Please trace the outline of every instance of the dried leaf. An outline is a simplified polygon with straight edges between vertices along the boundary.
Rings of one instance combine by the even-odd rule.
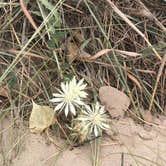
[[[68,51],[67,60],[69,63],[73,63],[72,62],[77,56],[79,52],[79,48],[78,47],[75,43],[70,40],[72,40],[70,36],[67,40],[67,49]]]
[[[8,98],[8,92],[7,88],[3,87],[0,87],[0,96],[3,98]]]
[[[31,132],[36,133],[40,133],[45,129],[47,128],[54,123],[55,119],[55,113],[53,109],[48,106],[44,106],[38,105],[37,104],[33,102],[33,108],[30,116],[29,123],[29,127]]]
[[[82,44],[79,42],[82,42],[83,38],[81,37],[79,33],[77,33],[75,37],[76,38],[78,43],[72,41],[72,39],[70,36],[67,40],[67,51],[68,49],[67,60],[70,64],[71,62],[72,64],[73,60],[77,59],[80,60],[86,60],[90,58],[91,56],[91,55],[83,50],[82,50],[78,47]]]
[[[87,60],[92,56],[88,53],[82,50],[82,52],[81,50],[78,58],[78,59],[83,61],[84,59],[86,61]]]
[[[74,35],[74,37],[79,45],[81,45],[81,44],[85,39],[83,35],[80,31],[75,31],[73,37]]]
[[[108,112],[109,112],[112,117],[121,117],[123,116],[125,112],[128,108],[130,104],[130,101],[127,95],[126,95],[122,92],[115,88],[110,86],[104,86],[99,89],[99,97],[101,102],[105,107]]]

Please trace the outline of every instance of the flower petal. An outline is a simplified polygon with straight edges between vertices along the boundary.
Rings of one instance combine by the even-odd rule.
[[[65,99],[61,98],[54,98],[50,99],[50,102],[61,102]]]
[[[56,97],[63,97],[63,95],[58,93],[53,93],[53,96]]]
[[[70,105],[66,104],[65,110],[65,114],[66,118],[69,112],[69,106]]]
[[[78,95],[80,96],[78,97],[85,98],[89,95],[85,92],[83,91],[80,91]]]
[[[99,102],[96,102],[95,106],[95,110],[99,110],[100,108]]]
[[[84,105],[86,104],[79,99],[75,99],[74,102],[79,105]]]
[[[77,83],[75,77],[75,75],[72,80],[70,82],[70,86],[73,87],[77,85]]]
[[[73,104],[69,103],[70,110],[73,115],[76,115],[75,106],[74,108]]]
[[[83,84],[84,78],[83,78],[79,81],[78,81],[77,85],[80,86]]]
[[[88,84],[84,84],[80,86],[79,87],[80,90],[84,90],[87,85]],[[77,86],[78,86],[78,85],[77,84]]]
[[[105,129],[109,129],[110,127],[108,124],[104,123],[102,123],[101,128],[105,130]]]
[[[90,115],[92,112],[92,111],[89,105],[85,105],[86,110]]]
[[[65,103],[63,102],[61,103],[60,103],[55,107],[55,111],[59,110],[60,109],[64,106]]]
[[[98,132],[97,126],[95,124],[94,129],[94,133],[96,137],[97,137],[99,133]]]
[[[66,88],[68,87],[66,82],[66,86],[64,83],[61,83],[61,88],[64,93],[66,93],[68,89]]]

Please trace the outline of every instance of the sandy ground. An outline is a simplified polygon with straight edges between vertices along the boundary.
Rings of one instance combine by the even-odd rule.
[[[156,121],[161,124],[152,127],[148,126],[143,127],[143,126],[134,123],[132,119],[128,118],[123,119],[118,121],[113,121],[113,132],[108,133],[114,136],[112,140],[109,136],[105,136],[101,141],[101,148],[100,165],[103,166],[143,166],[141,165],[152,166],[157,165],[162,166],[166,166],[166,118],[161,118]],[[83,146],[75,148],[72,150],[66,148],[62,151],[58,149],[55,145],[51,143],[49,144],[46,138],[46,136],[33,134],[28,131],[28,129],[12,128],[12,122],[6,121],[8,120],[3,120],[0,127],[1,135],[0,139],[1,143],[0,148],[0,165],[17,166],[70,166],[68,165],[77,166],[91,166],[91,149],[89,144],[86,144]],[[57,144],[62,147],[63,145],[63,140],[56,140]]]

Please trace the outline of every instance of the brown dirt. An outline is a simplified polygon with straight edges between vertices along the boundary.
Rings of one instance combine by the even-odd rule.
[[[120,166],[123,161],[123,166],[133,166],[137,165],[142,166],[142,165],[151,166],[159,165],[164,166],[166,165],[166,158],[165,160],[166,152],[166,136],[165,132],[166,128],[166,118],[163,117],[159,119],[155,119],[155,122],[160,124],[152,127],[148,126],[142,126],[134,123],[132,119],[127,118],[120,120],[115,120],[112,122],[113,130],[115,132],[109,132],[108,135],[111,134],[112,139],[109,138],[109,136],[105,136],[102,140],[101,146],[101,150],[100,165],[103,166],[111,166],[109,165]],[[30,133],[27,129],[11,128],[10,125],[9,120],[5,119],[1,124],[1,135],[0,158],[0,165],[5,165],[5,163],[2,164],[4,157],[5,156],[6,165],[19,166],[55,166],[66,166],[70,165],[77,166],[91,166],[91,157],[90,146],[89,144],[73,149],[74,150],[64,149],[62,153],[58,149],[54,144],[49,144],[45,136],[43,135],[37,135]],[[59,146],[63,146],[63,142],[61,139],[56,141]],[[19,150],[15,147],[17,143]]]

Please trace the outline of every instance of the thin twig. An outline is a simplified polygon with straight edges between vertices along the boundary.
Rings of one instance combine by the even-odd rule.
[[[34,29],[37,30],[38,29],[36,25],[36,24],[31,16],[28,11],[23,1],[24,0],[19,0],[21,8],[23,12],[27,18]]]
[[[148,111],[150,112],[152,109],[153,104],[154,100],[154,99],[158,85],[159,81],[163,71],[166,61],[166,52],[163,58],[162,62],[159,69],[157,77],[154,88],[151,99]]]

